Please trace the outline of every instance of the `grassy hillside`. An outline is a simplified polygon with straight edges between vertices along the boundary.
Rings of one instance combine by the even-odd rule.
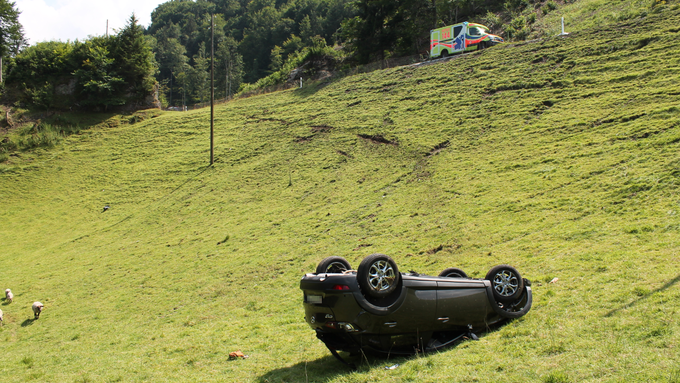
[[[182,381],[331,382],[471,381],[538,382],[680,381],[679,328],[680,170],[680,8],[667,6],[638,18],[531,43],[505,45],[429,65],[402,67],[232,102],[216,109],[216,163],[209,168],[209,110],[169,113],[130,125],[102,124],[71,136],[54,148],[21,153],[0,165],[0,288],[14,290],[15,303],[1,302],[6,321],[0,329],[1,371],[4,381]],[[525,317],[444,352],[410,358],[368,359],[352,374],[335,360],[304,323],[299,278],[327,255],[344,255],[354,266],[374,251],[392,255],[401,269],[433,274],[453,265],[478,278],[497,263],[513,264],[534,283],[534,307]],[[34,322],[29,306],[37,299],[47,306],[42,317]],[[242,350],[249,359],[228,361],[228,352]]]
[[[540,11],[536,11],[538,21],[533,27],[533,37],[544,36],[553,36],[561,33],[561,17],[565,18],[565,31],[569,33],[597,29],[618,22],[642,18],[651,13],[660,13],[667,9],[669,5],[677,4],[677,0],[566,0],[562,2],[555,3],[556,11],[550,11],[550,7],[542,6]],[[531,12],[530,9],[524,12]]]

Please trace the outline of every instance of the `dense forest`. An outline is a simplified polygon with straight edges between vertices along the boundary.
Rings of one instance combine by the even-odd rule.
[[[506,38],[521,39],[526,37],[537,12],[547,12],[556,6],[552,0],[224,0],[171,0],[160,5],[152,12],[150,25],[146,29],[138,25],[134,14],[126,27],[113,36],[93,37],[83,42],[44,42],[13,53],[9,68],[9,83],[22,101],[42,108],[63,107],[62,103],[71,102],[80,107],[104,108],[137,102],[158,83],[160,100],[164,106],[177,106],[208,102],[210,95],[210,56],[214,51],[215,81],[216,98],[228,98],[240,90],[243,84],[255,82],[268,76],[273,79],[268,84],[287,81],[287,73],[311,57],[332,57],[334,63],[340,62],[344,65],[359,65],[386,58],[426,54],[429,47],[429,30],[464,20],[482,22]],[[64,93],[73,94],[72,98],[56,97]]]
[[[210,15],[215,14],[216,96],[225,98],[236,92],[242,82],[251,83],[280,70],[291,60],[299,60],[301,52],[310,49],[341,57],[346,64],[363,64],[390,57],[425,55],[429,48],[429,30],[438,27],[466,20],[483,22],[505,37],[521,39],[527,36],[532,19],[520,15],[523,10],[547,12],[555,7],[554,1],[521,0],[219,0],[172,0],[158,6],[152,14],[152,22],[146,32],[151,40],[159,67],[157,78],[162,85],[168,104],[192,103],[204,101],[208,95],[207,77],[210,49]]]

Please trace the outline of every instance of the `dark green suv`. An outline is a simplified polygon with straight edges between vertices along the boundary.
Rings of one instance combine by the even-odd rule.
[[[356,270],[352,270],[350,265],[344,258],[335,256],[326,258],[318,265],[315,273],[306,274],[299,283],[304,295],[305,320],[316,332],[317,336],[339,360],[344,361],[338,356],[337,351],[355,352],[361,350],[370,350],[394,354],[432,351],[448,346],[464,338],[476,339],[473,331],[482,330],[508,319],[521,317],[528,312],[532,304],[532,294],[529,281],[522,278],[514,266],[500,265],[492,268],[483,279],[469,278],[461,269],[447,268],[438,276],[421,275],[414,272],[400,273],[393,259],[383,254],[374,254],[365,258]]]

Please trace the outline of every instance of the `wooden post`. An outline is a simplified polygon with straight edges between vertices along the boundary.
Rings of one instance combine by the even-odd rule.
[[[210,95],[211,99],[211,104],[210,127],[210,165],[213,165],[214,161],[214,15],[211,14],[211,91]]]

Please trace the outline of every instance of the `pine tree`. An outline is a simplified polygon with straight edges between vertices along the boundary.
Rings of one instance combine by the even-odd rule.
[[[144,35],[144,31],[143,27],[139,25],[136,17],[133,13],[125,27],[118,33],[112,55],[116,63],[118,76],[123,79],[127,87],[124,91],[138,99],[142,99],[152,92],[155,82],[154,75],[156,71],[156,64],[152,50]]]

